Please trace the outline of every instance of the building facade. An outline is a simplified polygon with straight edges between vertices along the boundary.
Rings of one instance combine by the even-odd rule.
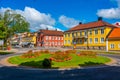
[[[61,31],[54,30],[50,30],[46,29],[48,30],[41,30],[38,32],[37,41],[38,46],[40,46],[43,47],[41,46],[48,47],[62,47],[63,45],[63,32]]]
[[[103,21],[100,17],[98,20],[98,21],[88,23],[84,24],[80,23],[80,24],[74,27],[69,30],[64,32],[64,46],[67,47],[72,47],[82,49],[94,49],[105,50],[107,48],[106,43],[107,36],[108,36],[111,31],[115,28],[117,27],[113,25]]]
[[[107,41],[108,39],[108,44],[107,44],[109,52],[111,49],[111,51],[115,50],[120,51],[120,28],[114,28],[109,35]]]

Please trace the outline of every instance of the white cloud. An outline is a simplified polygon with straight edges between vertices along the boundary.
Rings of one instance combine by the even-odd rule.
[[[97,15],[101,17],[112,19],[120,19],[120,8],[113,8],[109,9],[104,9],[98,10]]]
[[[25,17],[26,19],[30,24],[30,29],[37,31],[37,30],[41,29],[45,29],[47,27],[49,29],[56,29],[56,28],[52,26],[54,26],[56,21],[54,20],[56,19],[52,18],[50,14],[48,14],[42,13],[35,9],[30,7],[25,7],[25,9],[23,11],[18,9],[16,10],[13,11],[15,11]],[[1,7],[0,12],[3,13],[8,9],[12,10],[11,8],[2,8]]]
[[[78,20],[73,19],[75,18],[70,18],[63,15],[59,17],[59,22],[65,26],[65,27],[70,28],[76,26],[78,24],[79,24],[80,21]]]
[[[110,19],[120,19],[120,0],[116,0],[118,5],[118,7],[116,8],[104,9],[98,10],[97,14],[98,16]]]

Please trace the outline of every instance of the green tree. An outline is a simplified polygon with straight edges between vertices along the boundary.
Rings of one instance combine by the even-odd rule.
[[[0,39],[4,39],[5,44],[9,38],[16,33],[29,32],[29,24],[22,15],[18,14],[14,11],[10,10],[6,10],[3,15],[1,13],[0,16]]]

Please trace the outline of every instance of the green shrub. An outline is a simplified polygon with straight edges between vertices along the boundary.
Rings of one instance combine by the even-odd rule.
[[[45,68],[51,68],[52,63],[50,59],[45,58],[42,63],[42,66]]]

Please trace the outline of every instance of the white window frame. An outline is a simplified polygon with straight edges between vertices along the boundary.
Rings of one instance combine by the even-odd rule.
[[[49,36],[49,40],[51,40],[51,36]]]
[[[110,48],[113,49],[114,49],[115,45],[114,44],[110,44]]]
[[[84,34],[84,36],[87,36],[87,31],[85,29]]]
[[[104,28],[101,28],[100,31],[101,34],[104,34],[105,33],[104,30],[105,32]],[[103,33],[102,32],[101,30],[103,30]]]
[[[98,43],[98,38],[97,38],[96,37],[94,40],[95,43],[97,43]],[[97,41],[97,42],[96,41],[96,39],[97,39]]]
[[[99,29],[94,29],[94,33],[96,36],[98,34],[98,30]],[[97,34],[96,35],[96,30],[97,30]]]
[[[60,45],[60,42],[58,42],[58,45]]]
[[[101,37],[100,39],[100,43],[104,43],[104,37]],[[103,38],[103,42],[102,40]]]
[[[49,38],[50,37],[46,36],[46,40],[49,40]]]
[[[89,41],[90,44],[92,44],[92,38],[90,38]]]
[[[92,29],[89,30],[89,35],[92,35]]]
[[[80,39],[80,44],[82,44],[82,39]]]
[[[120,48],[120,44],[118,44],[118,48]]]
[[[84,42],[86,45],[87,43],[87,39],[85,37]]]
[[[80,31],[80,36],[82,36],[82,31]]]
[[[70,44],[70,40],[68,40],[68,44]]]

